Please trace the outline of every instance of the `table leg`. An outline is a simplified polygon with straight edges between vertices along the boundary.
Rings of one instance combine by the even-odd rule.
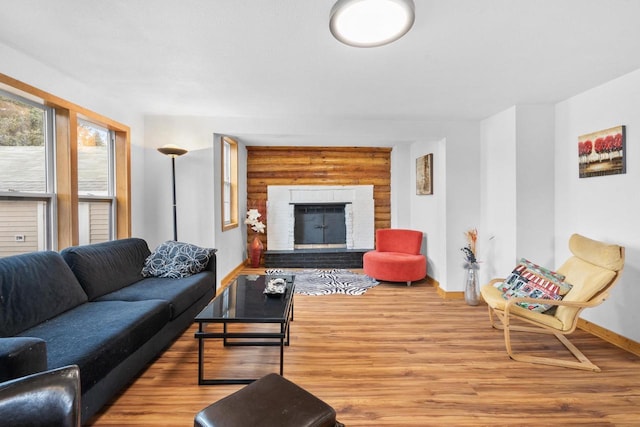
[[[284,360],[283,356],[284,354],[284,337],[280,338],[280,375],[283,376],[283,372]]]
[[[202,337],[198,337],[198,384],[201,385],[203,384],[203,362],[204,344],[204,340]],[[201,333],[203,332],[202,327],[202,323],[200,323],[198,331]]]
[[[286,340],[285,345],[288,346],[290,345],[290,324],[288,323],[285,324],[286,330]],[[284,334],[284,331],[283,332]]]
[[[227,346],[227,340],[226,336],[227,332],[227,324],[225,321],[223,324],[223,335],[225,335],[225,337],[223,339],[223,346]]]

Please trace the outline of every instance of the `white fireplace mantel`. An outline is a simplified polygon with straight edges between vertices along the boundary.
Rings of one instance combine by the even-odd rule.
[[[267,246],[268,250],[294,250],[294,204],[299,203],[346,203],[345,214],[346,229],[347,233],[346,240],[347,249],[372,249],[374,245],[374,234],[375,222],[373,191],[373,185],[334,186],[308,185],[286,186],[267,186],[267,223],[268,227]]]

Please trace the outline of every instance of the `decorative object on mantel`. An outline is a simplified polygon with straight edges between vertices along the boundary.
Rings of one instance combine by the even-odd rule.
[[[266,269],[265,274],[271,276],[295,276],[295,293],[313,296],[334,294],[357,295],[362,295],[370,288],[374,287],[380,283],[366,275],[357,273],[343,269],[306,269],[298,271],[294,270],[272,269]]]
[[[416,195],[433,195],[433,152],[424,156],[418,157],[416,160]]]
[[[625,140],[625,127],[623,125],[584,135],[578,137],[579,177],[582,178],[626,173]]]
[[[259,233],[264,233],[266,227],[264,223],[260,220],[261,214],[257,209],[249,209],[247,212],[245,222],[255,233],[254,238],[249,247],[250,263],[253,268],[259,267],[264,246],[259,236]]]
[[[464,266],[466,270],[465,287],[464,289],[465,301],[468,305],[474,306],[478,305],[479,301],[478,273],[479,267],[476,255],[477,229],[474,228],[464,232],[467,240],[467,245],[461,249],[464,254],[465,260]]]

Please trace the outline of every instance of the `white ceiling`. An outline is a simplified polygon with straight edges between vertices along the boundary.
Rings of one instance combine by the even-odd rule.
[[[416,0],[416,21],[410,32],[397,42],[378,48],[361,49],[346,46],[333,39],[328,28],[328,15],[335,0],[55,0],[0,0],[0,41],[146,114],[215,116],[329,120],[333,118],[361,120],[479,120],[517,104],[554,103],[640,68],[640,0]],[[271,135],[275,138],[296,140],[294,135]]]

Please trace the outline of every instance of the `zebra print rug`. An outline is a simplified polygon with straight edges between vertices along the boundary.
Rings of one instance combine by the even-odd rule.
[[[332,294],[363,295],[368,289],[380,284],[377,281],[363,274],[356,273],[343,269],[311,269],[299,270],[267,269],[264,274],[273,276],[284,275],[295,275],[295,293],[307,295],[325,295]]]

